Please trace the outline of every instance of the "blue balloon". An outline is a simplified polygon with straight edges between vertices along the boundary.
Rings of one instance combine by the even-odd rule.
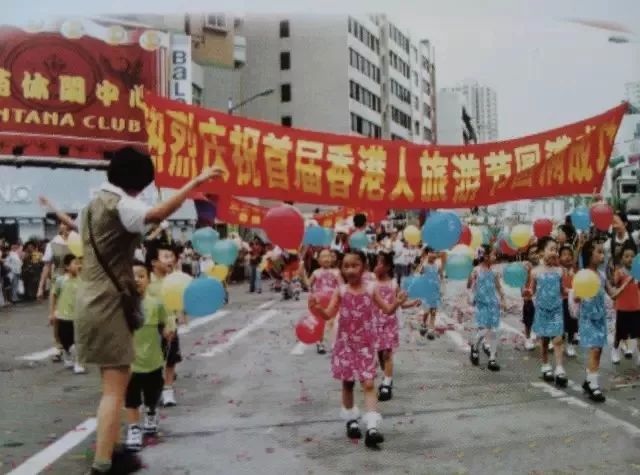
[[[440,290],[438,283],[429,278],[425,275],[421,275],[414,277],[407,290],[408,296],[412,299],[419,299],[425,301],[432,301],[437,300],[437,297]]]
[[[369,244],[369,240],[367,236],[364,232],[359,231],[352,234],[349,241],[350,247],[354,249],[366,249]]]
[[[323,227],[317,226],[310,226],[306,228],[303,243],[307,245],[314,246],[326,246],[330,244],[333,237],[333,234],[331,230]]]
[[[422,229],[422,239],[425,244],[437,251],[443,251],[451,248],[458,243],[462,230],[462,224],[458,216],[451,212],[436,212],[431,214],[425,223]]]
[[[196,318],[208,316],[213,314],[219,310],[224,305],[225,297],[225,290],[222,284],[218,281],[214,279],[206,277],[192,280],[185,290],[184,295],[184,307],[185,313],[191,317]]]
[[[587,207],[582,206],[575,208],[571,214],[571,221],[573,225],[576,229],[582,231],[586,231],[590,229],[591,223],[590,211]]]
[[[521,288],[527,283],[528,275],[527,270],[523,264],[518,262],[514,262],[507,265],[504,270],[503,275],[503,279],[506,285],[513,288]]]
[[[632,262],[631,274],[634,279],[640,281],[640,254],[635,256]]]
[[[473,261],[469,256],[458,254],[448,256],[445,268],[445,270],[447,277],[452,280],[467,280],[473,269]]]
[[[212,255],[214,246],[219,239],[219,233],[211,227],[204,227],[196,230],[193,235],[192,240],[192,244],[195,251],[202,255]]]
[[[491,231],[488,228],[484,227],[486,228],[482,228],[482,244],[485,245],[489,245],[491,241],[492,235]]]
[[[232,266],[235,262],[238,256],[239,250],[237,244],[233,241],[229,239],[221,240],[217,241],[213,248],[212,257],[215,263],[224,265],[228,266]]]
[[[405,291],[408,291],[411,285],[416,278],[416,276],[412,275],[403,278],[401,282],[401,289]]]

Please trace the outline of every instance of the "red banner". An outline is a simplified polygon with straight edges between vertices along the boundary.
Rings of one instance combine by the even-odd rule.
[[[0,154],[12,155],[15,147],[22,148],[20,155],[63,158],[105,158],[104,153],[126,145],[145,147],[147,140],[143,113],[140,106],[144,90],[156,91],[159,80],[158,61],[159,51],[146,51],[138,43],[114,45],[87,35],[71,40],[58,33],[28,33],[17,28],[0,27]],[[113,33],[128,34],[120,27],[114,27]],[[61,154],[59,147],[67,147]],[[83,28],[79,22],[76,28]]]
[[[166,187],[178,187],[199,173],[204,167],[214,165],[224,170],[224,178],[208,185],[215,193],[289,201],[357,206],[362,208],[405,209],[432,208],[463,208],[521,199],[588,193],[601,186],[617,130],[627,106],[623,104],[600,115],[560,128],[518,139],[494,143],[464,146],[423,146],[401,141],[386,141],[294,129],[208,110],[151,95],[146,98],[149,147],[155,162],[157,184]]]
[[[254,204],[226,195],[221,195],[218,201],[218,211],[217,218],[229,224],[234,224],[252,227],[261,227],[264,217],[270,208]]]
[[[357,208],[349,207],[342,207],[337,209],[321,213],[314,215],[314,218],[318,223],[321,226],[329,228],[333,228],[342,221],[361,213],[365,215],[369,223],[376,223],[382,220],[386,215],[386,211],[379,209],[366,209],[362,210]]]

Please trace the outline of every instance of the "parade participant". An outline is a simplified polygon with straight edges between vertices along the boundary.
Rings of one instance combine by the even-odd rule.
[[[129,146],[115,152],[110,160],[107,172],[107,181],[87,207],[82,211],[78,226],[84,249],[83,265],[76,309],[76,344],[80,361],[99,365],[101,372],[102,394],[97,413],[97,439],[92,474],[122,474],[131,473],[141,468],[141,461],[126,451],[113,450],[120,434],[120,418],[134,354],[132,333],[139,323],[134,301],[135,287],[132,266],[134,251],[148,224],[161,222],[177,211],[195,188],[209,180],[222,175],[219,169],[207,168],[168,199],[151,208],[136,197],[154,180],[154,168],[150,157]],[[72,218],[60,212],[56,214],[70,227],[76,226]]]
[[[144,321],[141,327],[134,332],[133,339],[135,358],[132,364],[132,374],[127,387],[125,402],[128,428],[125,445],[129,451],[140,451],[143,444],[143,434],[151,435],[158,432],[158,417],[156,411],[156,407],[159,401],[163,386],[163,379],[162,372],[164,364],[159,329],[162,328],[163,336],[169,340],[172,336],[175,329],[170,327],[165,310],[161,302],[148,291],[150,280],[150,272],[143,262],[136,261],[133,265],[133,270],[137,291],[143,299],[141,303]],[[146,409],[143,426],[140,425],[141,415],[141,408],[143,404]]]
[[[79,277],[78,277],[81,267],[80,259],[68,253],[63,260],[63,264],[65,271],[65,275],[57,277],[53,287],[49,317],[50,324],[56,328],[58,332],[58,339],[62,344],[64,352],[64,366],[67,368],[73,368],[74,374],[82,374],[86,373],[86,369],[79,362],[76,355],[72,354],[72,348],[75,342],[74,335],[74,321],[76,317],[75,310]]]
[[[332,268],[333,258],[333,252],[327,249],[323,249],[320,253],[318,257],[320,268],[314,271],[309,279],[308,286],[312,295],[317,297],[318,295],[327,293],[332,295],[344,282],[338,269]],[[323,340],[317,343],[317,350],[318,354],[326,354],[326,348],[324,343],[329,335],[332,335],[335,319],[331,319],[326,323]]]
[[[541,370],[543,379],[547,382],[553,382],[560,387],[567,387],[568,380],[563,365],[563,352],[562,343],[564,332],[562,301],[564,291],[562,287],[562,270],[557,266],[558,258],[558,249],[556,240],[550,237],[544,237],[539,240],[538,245],[542,255],[542,263],[532,271],[529,285],[532,289],[532,293],[535,299],[535,312],[533,330],[541,340],[541,359],[542,363]],[[556,367],[554,372],[549,362],[549,338],[553,344]]]
[[[264,244],[260,238],[256,236],[251,243],[249,262],[250,268],[250,293],[256,292],[261,295],[262,289],[261,276],[262,272],[259,268],[263,256],[265,252]]]
[[[500,367],[496,361],[499,338],[498,331],[500,323],[501,306],[503,311],[506,307],[505,298],[498,273],[493,267],[496,261],[496,251],[488,245],[484,245],[482,258],[478,265],[473,270],[468,280],[467,287],[472,291],[475,308],[475,319],[477,327],[475,342],[471,345],[470,360],[475,367],[479,364],[479,349],[484,340],[488,343],[488,353],[489,358],[488,369],[492,371],[499,371]]]
[[[433,249],[429,247],[424,248],[419,269],[419,273],[424,274],[428,283],[429,291],[422,301],[424,309],[422,323],[420,330],[420,336],[426,336],[430,340],[435,340],[435,325],[437,312],[440,304],[442,290],[443,270],[442,266],[437,261],[438,255]]]
[[[532,333],[532,328],[535,312],[535,307],[532,296],[531,288],[525,285],[522,290],[523,304],[523,318],[522,320],[525,327],[525,342],[524,346],[527,351],[532,351],[535,347],[535,342]],[[527,252],[528,260],[525,264],[528,276],[528,281],[529,283],[532,270],[539,264],[539,254],[537,245],[533,244],[529,246]]]
[[[567,245],[560,246],[559,257],[559,262],[562,270],[563,306],[563,319],[565,343],[565,351],[567,356],[572,357],[576,356],[574,345],[576,343],[575,338],[578,332],[578,321],[571,316],[568,297],[569,291],[572,287],[575,267],[575,259],[573,249]]]
[[[300,276],[302,269],[301,262],[297,252],[284,252],[283,255],[284,264],[282,274],[283,277],[282,282],[282,296],[284,301],[292,298],[297,301],[299,300],[301,291],[301,280]]]
[[[378,401],[386,401],[392,399],[393,373],[393,351],[399,347],[399,323],[397,313],[387,314],[377,308],[375,312],[375,322],[377,337],[378,359],[384,375],[382,383],[378,389]],[[394,264],[393,253],[381,252],[378,256],[375,272],[377,279],[377,291],[386,304],[390,305],[395,302],[399,289],[398,283],[394,278]],[[420,300],[405,302],[402,307],[420,306]]]
[[[325,320],[329,320],[339,313],[337,337],[332,354],[332,372],[334,378],[342,381],[342,405],[341,416],[346,421],[347,435],[350,439],[358,439],[362,437],[358,421],[360,412],[354,402],[354,387],[356,381],[360,381],[364,392],[365,406],[367,410],[363,417],[366,425],[365,445],[370,448],[377,449],[384,439],[378,428],[381,417],[377,410],[377,399],[374,384],[376,373],[376,337],[374,325],[374,311],[376,306],[387,314],[393,314],[399,306],[405,302],[407,297],[405,293],[400,293],[394,304],[387,305],[375,288],[375,284],[365,284],[363,277],[365,271],[366,259],[361,251],[349,251],[344,257],[342,264],[342,274],[346,284],[341,286],[334,294],[327,309],[323,308],[312,298],[311,305],[315,313],[321,314]]]
[[[640,339],[640,292],[637,283],[631,275],[631,269],[633,260],[636,254],[635,246],[628,245],[621,250],[621,257],[619,265],[616,268],[614,275],[614,286],[622,289],[620,293],[615,300],[616,318],[614,342],[611,353],[611,357],[612,363],[617,364],[620,362],[620,353],[619,348],[622,341],[627,340],[626,348],[630,348],[630,338]],[[640,365],[640,352],[638,352],[637,361]],[[640,341],[638,341],[637,348],[640,348]]]

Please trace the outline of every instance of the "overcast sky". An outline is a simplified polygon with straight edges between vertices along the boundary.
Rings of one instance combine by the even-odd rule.
[[[20,21],[32,16],[46,17],[53,15],[85,15],[101,13],[210,11],[300,13],[384,12],[401,27],[408,28],[415,38],[429,38],[433,43],[436,51],[437,87],[451,85],[462,79],[471,78],[494,88],[497,92],[499,113],[499,137],[503,139],[537,132],[594,115],[618,104],[624,97],[624,83],[632,79],[640,80],[640,44],[613,44],[608,42],[609,32],[569,22],[568,18],[616,22],[632,30],[640,23],[640,0],[530,0],[507,0],[503,1],[479,0],[314,0],[291,0],[279,1],[237,0],[230,2],[206,0],[183,0],[179,2],[164,0],[111,0],[107,2],[93,2],[85,0],[2,0],[3,17],[8,23]]]

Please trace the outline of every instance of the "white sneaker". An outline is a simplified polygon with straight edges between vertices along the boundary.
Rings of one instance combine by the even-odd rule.
[[[158,413],[152,415],[148,414],[145,414],[144,422],[143,427],[144,434],[154,434],[158,432]]]
[[[576,353],[575,348],[573,344],[567,343],[565,347],[565,352],[568,357],[575,357],[576,355]]]
[[[619,364],[620,362],[620,353],[619,349],[615,348],[612,348],[611,353],[611,360],[613,364]]]
[[[548,349],[549,351],[553,351],[554,350],[554,346],[552,341],[550,341],[548,345]]]
[[[173,388],[171,387],[166,387],[163,389],[162,396],[162,403],[164,407],[173,407],[177,405],[175,398],[175,394]]]
[[[72,354],[69,352],[64,352],[63,356],[63,360],[64,368],[69,369],[73,368],[74,366],[74,360]]]
[[[130,451],[134,451],[136,452],[141,450],[143,445],[143,433],[141,428],[137,425],[129,425],[127,433],[127,438],[125,444],[126,448]]]
[[[529,338],[530,339],[525,339],[524,347],[526,351],[531,351],[535,349],[535,342],[533,339]]]
[[[73,367],[73,370],[74,374],[86,374],[87,372],[86,368],[78,363],[75,363]]]

